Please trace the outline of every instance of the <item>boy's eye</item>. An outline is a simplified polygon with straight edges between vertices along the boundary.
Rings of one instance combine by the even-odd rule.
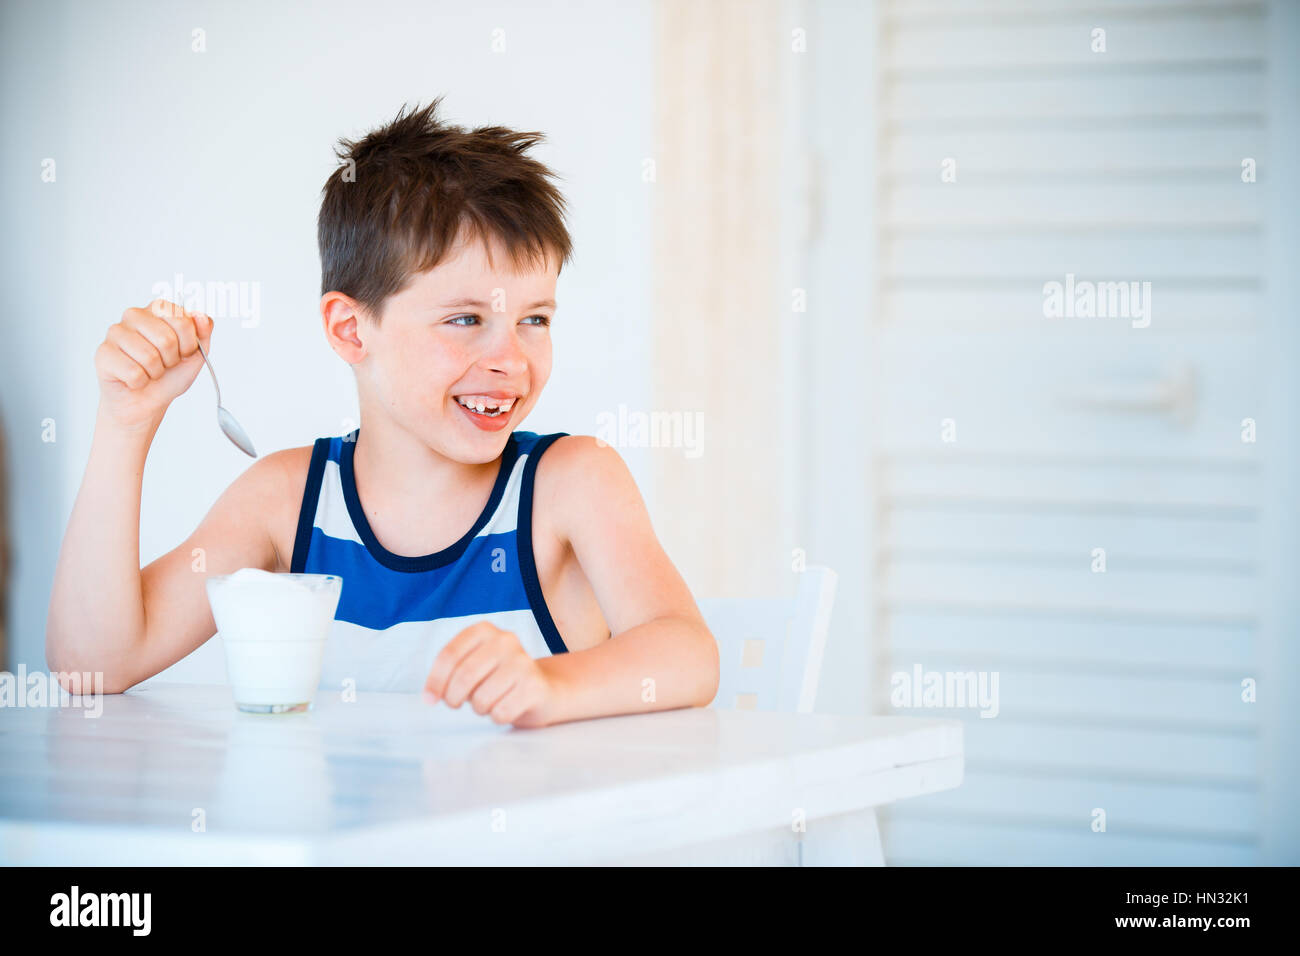
[[[453,317],[447,322],[450,324],[459,324],[468,325],[470,322],[477,323],[479,319],[478,315],[466,314]],[[549,326],[550,322],[549,317],[540,314],[531,316],[523,321],[530,322],[534,319],[539,320],[534,325]],[[462,319],[470,321],[462,323]]]

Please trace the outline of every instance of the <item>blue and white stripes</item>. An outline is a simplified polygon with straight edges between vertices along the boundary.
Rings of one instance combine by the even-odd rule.
[[[442,551],[422,556],[401,556],[388,551],[374,538],[358,496],[351,463],[358,429],[347,436],[320,438],[315,443],[302,503],[291,566],[293,572],[330,573],[343,577],[343,589],[326,651],[320,688],[340,690],[350,678],[357,690],[419,692],[439,650],[463,628],[483,618],[517,634],[528,653],[535,658],[567,651],[542,597],[532,549],[531,520],[534,477],[539,456],[563,432],[545,436],[518,430],[509,437],[488,503],[473,526],[460,540]]]

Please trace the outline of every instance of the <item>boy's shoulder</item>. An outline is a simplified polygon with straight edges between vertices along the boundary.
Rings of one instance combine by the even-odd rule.
[[[315,444],[283,449],[264,455],[251,465],[249,470],[258,469],[266,476],[266,480],[277,490],[291,493],[296,488],[301,495],[301,487],[306,480]]]
[[[609,443],[590,435],[563,435],[552,442],[538,461],[534,484],[535,507],[548,516],[548,524],[563,534],[575,523],[605,514],[613,509],[643,506],[635,480],[619,452]]]
[[[549,445],[539,461],[537,468],[539,480],[544,471],[552,477],[564,477],[580,480],[594,470],[599,471],[626,469],[620,454],[608,443],[591,435],[579,435],[561,433]],[[535,436],[531,433],[520,433],[525,445],[550,437],[546,435]]]
[[[263,455],[252,462],[234,480],[223,494],[234,501],[244,519],[259,523],[274,543],[278,563],[287,570],[288,557],[291,553],[299,510],[314,445],[300,447],[284,449]]]
[[[307,476],[314,445],[283,449],[262,455],[248,465],[232,484],[255,491],[260,499],[270,501],[293,495],[295,487],[299,496]]]

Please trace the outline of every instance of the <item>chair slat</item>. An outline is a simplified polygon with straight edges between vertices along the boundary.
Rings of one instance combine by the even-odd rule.
[[[703,599],[697,603],[719,645],[720,663],[719,689],[712,706],[724,709],[752,709],[811,713],[815,702],[837,577],[828,567],[811,566],[799,574],[795,596],[789,598],[735,599]]]

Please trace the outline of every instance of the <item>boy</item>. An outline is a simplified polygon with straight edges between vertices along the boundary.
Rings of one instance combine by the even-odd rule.
[[[718,685],[718,648],[683,580],[659,545],[636,485],[618,453],[589,436],[514,431],[536,404],[549,377],[557,276],[571,254],[562,198],[543,165],[523,153],[542,136],[489,126],[470,131],[438,121],[439,98],[357,141],[340,140],[340,166],[326,183],[318,221],[324,330],[330,346],[355,372],[363,428],[260,458],[230,485],[188,540],[139,571],[139,514],[144,461],[167,406],[198,376],[214,325],[212,318],[162,300],[126,312],[95,353],[101,395],[91,453],[60,552],[47,623],[47,662],[57,672],[102,671],[105,691],[118,694],[184,657],[216,633],[203,580],[241,568],[340,574],[344,588],[328,644],[321,688],[336,691],[350,678],[359,690],[423,691],[428,702],[471,706],[496,722],[531,727],[590,717],[710,704]],[[194,548],[205,550],[205,573],[191,570]]]

